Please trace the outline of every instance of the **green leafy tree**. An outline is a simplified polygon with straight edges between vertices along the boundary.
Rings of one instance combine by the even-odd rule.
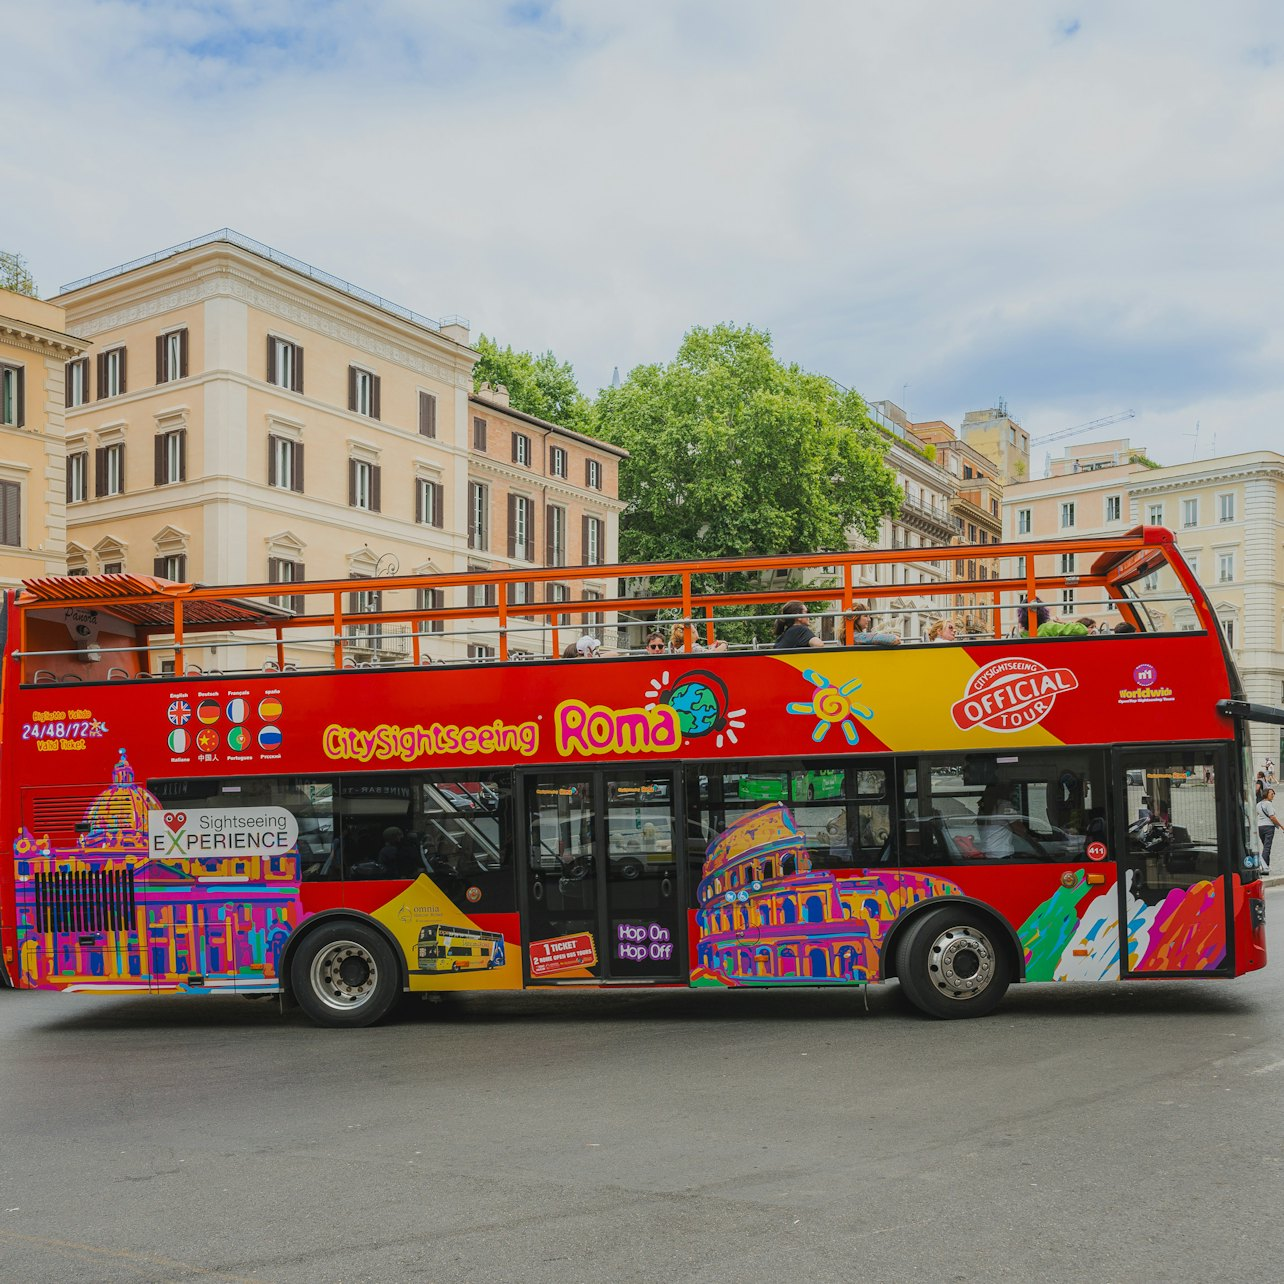
[[[0,250],[0,288],[32,297],[38,297],[37,287],[31,275],[27,261],[23,255]]]
[[[777,360],[768,331],[725,325],[690,330],[670,364],[637,367],[620,388],[603,390],[595,406],[595,432],[631,452],[621,467],[620,493],[627,506],[621,518],[621,558],[642,561],[801,553],[845,549],[849,530],[876,539],[880,517],[898,512],[902,493],[885,461],[887,442],[874,426],[858,393],[839,391],[829,379]],[[727,588],[742,587],[732,576],[723,578]]]
[[[474,369],[474,388],[479,390],[483,383],[507,386],[511,405],[516,409],[560,425],[583,430],[590,426],[591,404],[578,386],[571,364],[558,360],[550,350],[536,356],[529,352],[517,352],[509,345],[501,349],[497,343],[483,334],[476,345],[481,355]]]

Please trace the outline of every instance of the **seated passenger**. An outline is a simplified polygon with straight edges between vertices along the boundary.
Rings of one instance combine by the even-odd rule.
[[[1083,624],[1073,621],[1053,621],[1048,607],[1036,598],[1032,604],[1035,608],[1038,622],[1037,637],[1087,636],[1089,631]],[[1019,635],[1028,637],[1028,603],[1022,599],[1019,614]]]
[[[957,640],[957,627],[953,617],[935,620],[928,630],[927,640],[932,643],[943,642],[953,642]]]
[[[698,632],[693,625],[692,651],[724,651],[728,648],[726,642],[718,639],[707,645],[702,641]],[[669,649],[675,653],[684,651],[684,626],[683,622],[676,622],[670,630]]]
[[[810,616],[804,604],[799,601],[788,601],[783,607],[775,625],[775,649],[786,650],[823,647],[824,643],[810,628]]]
[[[854,623],[853,646],[888,647],[900,645],[901,639],[896,633],[874,631],[874,618],[867,603],[854,603],[850,617]]]

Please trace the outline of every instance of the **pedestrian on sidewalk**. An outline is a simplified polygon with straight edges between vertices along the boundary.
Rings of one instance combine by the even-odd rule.
[[[1270,874],[1270,854],[1275,828],[1284,829],[1276,813],[1274,805],[1275,790],[1268,786],[1261,800],[1257,803],[1256,808],[1259,837],[1262,845],[1261,866],[1263,874]]]

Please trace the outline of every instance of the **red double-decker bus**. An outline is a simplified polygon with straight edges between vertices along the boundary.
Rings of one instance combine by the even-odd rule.
[[[21,988],[118,993],[283,993],[323,1025],[366,1025],[383,1017],[403,991],[630,986],[784,987],[861,985],[896,978],[915,1005],[938,1018],[988,1013],[1012,982],[1231,977],[1265,965],[1264,904],[1249,827],[1243,720],[1280,714],[1247,705],[1208,600],[1162,528],[1113,537],[948,550],[953,565],[1001,558],[998,578],[909,584],[887,569],[923,558],[923,550],[368,580],[344,580],[217,589],[126,575],[37,579],[4,602],[0,820],[13,845],[0,867],[0,939],[6,981]],[[832,644],[793,650],[711,646],[716,631],[800,596],[832,624]],[[1037,636],[1037,605],[1072,591],[1108,630],[1084,636]],[[631,594],[539,602],[541,584],[626,579]],[[606,634],[609,655],[555,659],[584,626]],[[897,624],[902,644],[880,647],[852,624],[857,601],[885,630]],[[958,615],[963,636],[944,644],[915,643],[928,619]],[[683,621],[680,650],[645,649],[653,619]],[[1164,590],[1144,600],[1135,591],[1144,576]],[[1068,552],[1089,572],[1062,574]]]

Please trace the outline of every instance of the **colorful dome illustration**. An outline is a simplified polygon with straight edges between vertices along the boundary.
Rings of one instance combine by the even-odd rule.
[[[87,811],[85,818],[89,826],[89,838],[96,834],[125,836],[147,832],[147,811],[161,808],[160,802],[146,787],[135,783],[134,770],[125,757],[125,750],[121,749],[119,759],[112,770],[112,784],[98,795]]]

